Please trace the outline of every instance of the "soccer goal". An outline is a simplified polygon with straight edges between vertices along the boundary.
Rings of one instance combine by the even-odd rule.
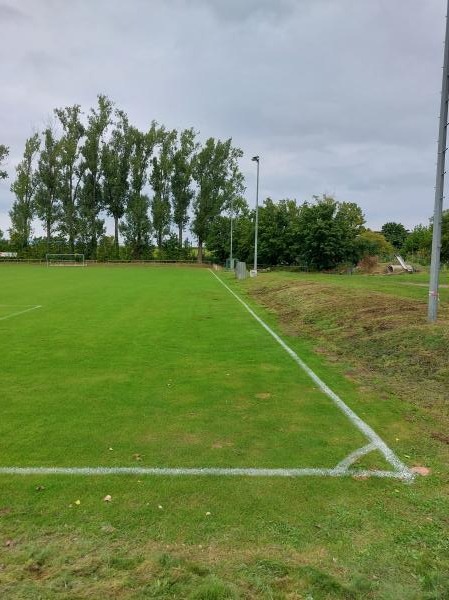
[[[75,253],[73,254],[47,254],[46,257],[47,262],[47,266],[85,266],[84,254]]]

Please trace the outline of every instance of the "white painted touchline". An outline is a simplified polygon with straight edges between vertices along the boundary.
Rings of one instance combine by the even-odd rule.
[[[375,470],[356,470],[333,468],[286,468],[282,469],[244,468],[163,468],[139,467],[0,467],[0,475],[74,475],[93,476],[116,475],[129,475],[186,476],[223,476],[268,477],[288,477],[295,478],[305,476],[320,476],[341,477],[368,478],[372,477],[397,479],[409,481],[413,476],[407,472]]]
[[[247,303],[243,300],[210,269],[210,273],[236,298],[253,317],[283,348],[299,366],[334,403],[351,421],[365,436],[373,445],[373,449],[377,449],[382,453],[385,458],[398,472],[402,474],[402,478],[411,480],[415,477],[406,466],[386,444],[370,426],[366,423],[334,392],[330,389],[300,357],[253,311]]]
[[[36,305],[31,307],[24,310],[18,311],[10,314],[3,317],[0,317],[0,321],[2,321],[19,315],[38,309],[42,307],[42,305]]]

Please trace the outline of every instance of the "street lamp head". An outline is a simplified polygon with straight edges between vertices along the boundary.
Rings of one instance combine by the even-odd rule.
[[[259,156],[253,156],[251,160],[256,162],[259,163]]]

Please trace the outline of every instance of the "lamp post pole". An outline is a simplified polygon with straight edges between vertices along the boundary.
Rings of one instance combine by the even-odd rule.
[[[449,14],[446,15],[446,29],[443,70],[440,115],[438,149],[438,157],[436,177],[432,248],[430,278],[428,312],[428,318],[429,322],[435,322],[437,318],[438,304],[438,294],[440,263],[441,243],[442,216],[444,188],[446,145],[448,118],[449,84]],[[449,13],[449,0],[448,1],[447,13]]]
[[[259,156],[254,156],[251,160],[257,163],[257,169],[256,192],[256,198],[255,221],[255,235],[254,258],[254,265],[253,269],[254,269],[256,276],[257,274],[257,268],[258,246],[258,204],[259,182],[259,160],[260,162]]]
[[[233,261],[233,198],[231,198],[231,219],[230,240],[230,268],[232,269],[234,268]]]

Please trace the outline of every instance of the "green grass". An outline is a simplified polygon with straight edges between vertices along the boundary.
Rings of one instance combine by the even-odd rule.
[[[158,467],[234,466],[239,467],[331,467],[364,442],[364,438],[206,269],[85,269],[5,268],[1,300],[5,304],[41,304],[42,308],[1,322],[2,333],[8,340],[8,350],[3,362],[4,417],[0,424],[0,466],[127,466],[135,464]]]
[[[0,476],[0,596],[7,598],[263,598],[314,598],[443,599],[449,597],[448,480],[445,446],[424,436],[421,426],[398,398],[344,376],[349,368],[314,350],[316,344],[308,332],[307,337],[284,333],[287,340],[318,374],[409,463],[431,466],[432,476],[418,479],[411,485],[380,479],[159,477],[117,476]],[[2,345],[0,379],[2,418],[0,422],[0,466],[48,465],[95,466],[330,466],[363,443],[360,434],[336,411],[278,346],[207,271],[193,269],[119,268],[54,269],[5,266],[1,270],[0,304],[41,304],[43,308],[0,322]],[[276,310],[265,309],[247,295],[262,317],[280,332]],[[364,458],[366,467],[377,466],[377,454]],[[250,286],[239,286],[228,277],[227,281],[245,296]],[[342,284],[335,283],[336,299]]]

